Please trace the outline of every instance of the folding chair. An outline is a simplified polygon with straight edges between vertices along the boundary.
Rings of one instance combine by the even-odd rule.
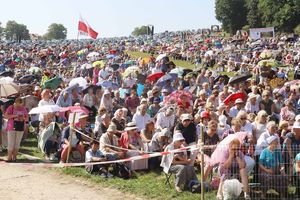
[[[170,178],[172,177],[172,173],[168,172],[170,173],[166,173],[164,172],[166,178],[165,185],[167,185],[168,184],[171,189]]]

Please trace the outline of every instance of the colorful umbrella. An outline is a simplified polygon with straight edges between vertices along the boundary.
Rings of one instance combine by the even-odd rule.
[[[147,80],[151,82],[154,82],[164,75],[164,74],[165,73],[160,72],[152,74],[147,77]]]
[[[184,73],[184,72],[183,68],[177,68],[179,67],[176,68],[171,70],[170,73],[176,74],[180,77],[182,77]]]
[[[0,97],[7,97],[18,93],[20,89],[20,87],[16,84],[12,82],[7,82],[9,81],[2,80],[0,83]]]
[[[28,71],[33,74],[34,74],[41,71],[42,70],[38,67],[31,67]]]
[[[81,65],[81,69],[90,69],[94,67],[90,64],[88,63],[84,63],[86,64]]]
[[[85,88],[87,87],[87,80],[85,78],[81,77],[78,77],[73,79],[69,82],[69,86],[70,86],[78,84],[80,86],[78,87]]]
[[[137,66],[130,66],[132,67],[128,67],[122,75],[124,76],[122,77],[126,77],[130,75],[131,74],[135,75],[137,73],[141,73],[141,69]]]
[[[104,80],[106,81],[102,81],[102,82],[97,84],[98,86],[102,86],[104,88],[108,88],[117,89],[119,87],[117,83],[114,83],[110,81]]]
[[[63,109],[60,106],[56,105],[46,105],[42,106],[36,107],[30,110],[29,114],[39,114],[52,113],[59,112]]]
[[[246,94],[242,93],[236,93],[229,95],[223,102],[224,104],[228,106],[229,105],[231,104],[229,103],[234,103],[235,100],[240,98],[244,100],[244,102],[247,98]]]
[[[168,80],[172,82],[173,81],[177,79],[177,77],[174,73],[173,75],[171,74],[167,74],[158,79],[158,82],[157,80],[156,85],[161,87],[165,85],[166,81],[168,81]]]
[[[226,159],[224,155],[224,152],[225,154],[227,150],[228,151],[230,143],[234,140],[239,140],[242,145],[244,142],[244,140],[248,134],[248,132],[236,132],[238,133],[228,135],[228,136],[219,143],[216,148],[212,155],[210,160],[210,164],[213,166],[221,162],[224,162],[224,159]]]
[[[87,108],[79,106],[68,106],[70,107],[65,107],[60,110],[60,112],[65,112],[69,111],[73,113],[80,113],[89,114],[89,110]]]
[[[164,98],[164,103],[168,104],[171,103],[175,100],[175,103],[177,103],[177,102],[182,96],[183,95],[187,96],[187,97],[190,101],[193,97],[193,96],[190,92],[183,90],[179,90],[172,92],[172,93]]]
[[[258,66],[262,66],[273,67],[278,67],[282,66],[282,63],[279,62],[275,60],[269,59],[271,60],[262,60],[258,62]]]
[[[237,84],[243,82],[244,82],[248,79],[252,77],[252,74],[246,74],[244,75],[238,75],[230,78],[228,85],[229,84]]]
[[[165,54],[159,54],[161,55],[157,56],[156,61],[157,62],[166,57],[168,56]]]
[[[45,81],[43,85],[42,86],[43,89],[52,89],[54,90],[58,88],[62,81],[62,79],[57,77],[50,79]]]
[[[100,66],[98,67],[103,68],[105,66],[105,62],[101,60],[102,61],[95,61],[92,65],[93,67]]]

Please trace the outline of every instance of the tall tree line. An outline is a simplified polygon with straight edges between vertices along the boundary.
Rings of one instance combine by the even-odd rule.
[[[216,17],[222,24],[225,31],[232,34],[246,26],[252,28],[258,28],[263,27],[274,26],[277,31],[286,32],[292,32],[300,23],[300,0],[215,0],[215,11]]]

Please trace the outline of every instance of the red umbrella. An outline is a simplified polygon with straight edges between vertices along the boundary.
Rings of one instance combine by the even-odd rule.
[[[240,98],[244,100],[245,101],[247,97],[244,93],[236,93],[229,95],[223,102],[224,104],[228,106],[232,101],[234,103],[235,100]]]
[[[83,113],[88,115],[89,114],[89,110],[84,107],[78,106],[71,106],[67,107],[61,108],[63,109],[59,112],[65,112],[69,111],[73,113]]]
[[[148,80],[151,82],[152,82],[156,81],[164,75],[164,73],[160,72],[156,73],[155,73],[148,76],[147,79]]]

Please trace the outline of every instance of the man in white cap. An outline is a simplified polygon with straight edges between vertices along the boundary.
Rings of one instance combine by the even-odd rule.
[[[187,153],[185,150],[184,152],[167,154],[162,157],[162,160],[160,166],[163,167],[163,171],[166,173],[174,173],[175,175],[175,188],[177,192],[182,192],[182,188],[187,188],[188,185],[191,180],[198,180],[193,166],[191,166],[192,162],[192,160],[191,159],[187,159]],[[164,151],[170,151],[178,149],[182,147],[185,141],[185,139],[181,133],[180,132],[176,132],[173,137],[173,142],[166,147]]]
[[[229,116],[231,119],[236,117],[239,111],[244,110],[246,110],[242,107],[244,107],[244,101],[240,98],[239,98],[235,100],[235,106],[231,108],[229,112]]]

